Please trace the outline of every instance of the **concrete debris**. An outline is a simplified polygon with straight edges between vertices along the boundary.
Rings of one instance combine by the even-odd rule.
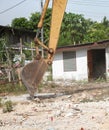
[[[76,90],[75,88],[75,94],[73,91],[71,95],[71,92],[72,88],[70,87],[69,91],[66,95],[62,93],[62,89],[57,87],[54,92],[58,91],[59,96],[53,97],[52,96],[56,95],[55,93],[51,93],[51,95],[47,94],[48,93],[45,94],[46,98],[42,98],[36,97],[33,101],[27,99],[28,95],[12,96],[8,96],[2,97],[4,101],[5,100],[11,100],[14,104],[14,109],[12,112],[4,113],[2,111],[2,106],[0,109],[0,130],[109,130],[109,122],[108,124],[109,118],[109,94],[106,88],[106,90],[99,89],[98,91],[94,89],[91,88],[90,92],[89,93],[89,89],[86,85],[84,89],[84,91],[79,91],[82,89]],[[81,84],[79,87],[81,88]],[[42,95],[40,94],[40,96],[44,96]],[[85,90],[88,89],[88,91]],[[107,98],[106,96],[107,93]],[[47,97],[50,96],[52,97]]]
[[[94,102],[82,102],[75,104],[76,103],[72,103],[72,97],[66,96],[63,97],[59,97],[54,99],[54,102],[49,102],[48,100],[44,100],[37,103],[38,102],[29,102],[29,104],[27,103],[18,102],[15,106],[14,111],[13,111],[9,113],[2,113],[2,111],[0,108],[0,130],[19,130],[25,128],[27,128],[27,130],[33,129],[50,130],[71,130],[69,129],[76,130],[100,130],[102,127],[102,130],[107,130],[108,130],[109,126],[107,123],[107,122],[109,119],[109,102],[108,100],[104,101]],[[106,128],[108,129],[105,129],[105,122],[106,124]],[[64,98],[65,97],[65,100],[61,100]]]

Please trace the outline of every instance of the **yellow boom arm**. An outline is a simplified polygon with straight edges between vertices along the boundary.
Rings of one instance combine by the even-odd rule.
[[[49,61],[48,63],[50,63],[51,60],[52,63],[53,58],[57,45],[59,37],[59,36],[61,25],[63,18],[67,2],[67,0],[53,0],[52,5],[52,17],[51,22],[50,33],[50,37],[48,47],[44,45],[44,44],[40,42],[38,38],[35,38],[35,43],[37,43],[44,47],[46,50],[47,48],[49,55],[48,53],[48,57],[47,61]],[[38,28],[42,28],[43,23],[47,8],[50,0],[46,0],[45,4],[44,5],[44,6],[40,20],[39,25],[38,23]]]
[[[51,21],[50,36],[49,42],[48,46],[44,45],[36,36],[34,40],[36,44],[37,46],[37,44],[43,47],[48,51],[48,55],[46,59],[42,58],[39,54],[38,48],[36,45],[36,52],[39,57],[32,62],[28,64],[22,69],[21,76],[23,82],[29,92],[30,96],[33,97],[34,97],[35,92],[37,91],[37,87],[41,80],[46,70],[47,70],[48,64],[51,64],[53,60],[53,56],[54,56],[58,41],[59,37],[60,30],[62,21],[64,15],[65,7],[66,9],[67,0],[52,0],[52,17]],[[40,29],[42,28],[44,19],[47,9],[48,5],[50,0],[46,0],[44,6],[38,27]]]

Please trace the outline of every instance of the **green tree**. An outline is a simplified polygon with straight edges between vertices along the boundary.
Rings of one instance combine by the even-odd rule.
[[[92,24],[87,31],[87,35],[86,33],[84,41],[87,42],[96,42],[102,40],[108,39],[107,31],[106,31],[105,27],[102,23],[98,23],[96,22]]]
[[[38,12],[34,12],[36,13],[32,13],[29,19],[29,28],[35,31],[37,30],[37,26],[40,18],[40,13]]]
[[[102,21],[101,23],[107,28],[108,26],[109,28],[109,20],[105,17],[107,16],[105,16]]]
[[[19,18],[16,18],[12,20],[11,26],[15,28],[19,28],[28,29],[29,27],[29,23],[27,19],[23,17]]]
[[[65,13],[64,18],[62,24],[60,35],[59,39],[58,46],[71,45],[76,44],[80,44],[92,42],[108,39],[109,35],[109,21],[105,16],[101,22],[92,21],[91,19],[85,19],[83,15],[79,14],[67,13]],[[15,18],[12,22],[12,27],[22,28],[26,28],[31,29],[35,31],[37,31],[37,26],[40,19],[40,15],[42,15],[38,12],[34,12],[36,13],[32,13],[28,21],[26,18]],[[43,26],[44,38],[44,42],[47,46],[49,39],[50,30],[51,14],[52,10],[49,8],[47,11],[44,21]],[[39,35],[39,39],[40,37],[42,35]]]
[[[87,20],[81,15],[69,13],[67,13],[69,14],[65,13],[62,25],[61,34],[59,41],[59,45],[63,45],[65,44],[69,45],[74,44],[82,43],[84,39],[86,33],[90,23],[92,22],[89,20]]]
[[[49,7],[45,16],[44,25],[43,23],[44,36],[44,40],[46,45],[48,45],[49,37],[50,33],[50,29],[51,17],[51,15],[52,11]]]
[[[49,39],[50,29],[51,15],[51,9],[49,8],[48,7],[47,12],[45,16],[45,18],[43,24],[43,28],[44,32],[43,30],[44,34],[43,32],[44,38],[44,42],[47,46]],[[34,29],[32,30],[37,31],[38,28],[37,27],[38,23],[40,19],[41,14],[39,13],[32,13],[30,17],[29,22],[31,29]],[[40,39],[40,34],[39,37]]]

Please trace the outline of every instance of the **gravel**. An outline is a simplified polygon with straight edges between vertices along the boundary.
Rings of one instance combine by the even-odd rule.
[[[8,113],[3,113],[2,108],[0,108],[0,130],[109,130],[109,122],[108,124],[109,118],[109,100],[108,98],[98,101],[84,102],[83,103],[81,98],[87,97],[82,94],[78,96],[78,94],[75,95],[67,95],[59,97],[46,99],[39,99],[32,101],[27,99],[28,95],[12,96],[8,96],[3,99],[6,100],[10,100],[14,103],[13,110],[12,112]]]

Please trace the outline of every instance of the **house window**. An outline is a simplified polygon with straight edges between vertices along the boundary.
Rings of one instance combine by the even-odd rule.
[[[76,71],[76,52],[75,51],[71,51],[69,52],[63,52],[63,60],[64,68],[64,72],[69,71]]]

